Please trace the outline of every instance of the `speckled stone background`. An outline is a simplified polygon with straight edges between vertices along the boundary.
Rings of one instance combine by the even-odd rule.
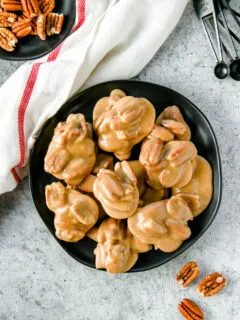
[[[153,320],[173,320],[182,319],[177,310],[177,303],[186,296],[198,303],[205,312],[207,320],[240,320],[240,208],[239,204],[240,150],[239,146],[240,118],[240,84],[231,80],[219,81],[213,76],[214,61],[207,45],[199,22],[190,2],[179,24],[168,40],[145,69],[141,73],[137,78],[170,87],[192,100],[205,114],[213,126],[219,142],[222,160],[224,189],[221,207],[215,221],[201,239],[183,254],[166,265],[143,273],[125,274],[114,276],[87,268],[69,257],[52,237],[36,212],[30,196],[27,179],[13,192],[0,196],[0,320]],[[184,291],[175,284],[174,276],[181,266],[191,260],[197,260],[201,269],[201,276],[214,271],[223,272],[228,279],[228,286],[218,296],[204,299],[197,295],[195,284]],[[20,64],[0,61],[0,83],[2,84]]]

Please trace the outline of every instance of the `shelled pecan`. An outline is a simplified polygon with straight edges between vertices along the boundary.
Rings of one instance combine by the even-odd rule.
[[[25,20],[27,18],[25,16],[21,15],[22,16],[18,16],[17,21],[19,22]]]
[[[23,8],[21,0],[1,0],[1,6],[4,10],[5,11],[23,11]]]
[[[40,10],[38,2],[38,0],[21,0],[22,2],[23,9],[24,15],[25,15],[30,18],[34,18],[35,17],[39,14]]]
[[[37,22],[35,17],[34,19],[30,19],[30,24],[32,28],[32,30],[30,34],[31,35],[35,35],[36,37],[37,33]],[[23,13],[21,16],[18,16],[18,22],[28,19],[30,18],[25,17]]]
[[[46,40],[46,15],[44,14],[40,14],[37,19],[37,34],[41,40]]]
[[[17,20],[17,15],[13,13],[7,12],[0,12],[0,27],[11,27],[13,23]]]
[[[60,34],[63,25],[64,19],[64,15],[62,14],[55,13],[51,13],[47,15],[46,24],[46,33],[49,37],[50,36],[54,34]]]
[[[31,19],[31,22],[30,22],[32,29],[32,33],[31,31],[30,35],[35,35],[36,37],[37,33],[37,19],[35,18],[36,19]]]
[[[198,291],[202,296],[206,297],[215,295],[219,292],[226,286],[226,282],[227,282],[223,275],[217,272],[214,272],[214,273],[207,276],[203,279],[201,281],[198,286]]]
[[[178,305],[178,309],[180,313],[184,316],[186,320],[204,320],[204,315],[200,307],[196,305],[193,301],[190,300],[185,298],[185,299],[181,300],[183,301]]]
[[[52,12],[55,6],[55,0],[38,0],[41,13],[48,14]]]
[[[186,287],[198,276],[199,272],[199,268],[196,262],[188,262],[188,263],[184,265],[178,273],[176,277],[176,281],[184,288]]]
[[[24,20],[16,22],[13,24],[12,29],[13,33],[15,33],[18,38],[22,38],[27,36],[28,35],[32,32],[31,21],[31,19],[24,19]]]
[[[0,28],[0,47],[5,50],[9,52],[10,52],[14,51],[15,47],[15,46],[18,41],[17,37],[9,30],[5,28]]]

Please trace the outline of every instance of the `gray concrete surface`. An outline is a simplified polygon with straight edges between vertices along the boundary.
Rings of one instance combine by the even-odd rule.
[[[182,319],[177,310],[177,304],[184,296],[192,299],[202,307],[208,320],[240,320],[240,219],[239,196],[240,158],[239,143],[240,121],[240,84],[231,80],[219,81],[213,76],[214,61],[206,43],[198,20],[195,15],[191,4],[189,4],[179,24],[168,40],[145,69],[141,73],[137,78],[167,86],[176,90],[190,99],[204,112],[213,126],[219,142],[222,160],[224,189],[221,208],[213,224],[200,240],[183,254],[166,265],[143,273],[113,276],[87,268],[70,258],[55,241],[37,214],[33,205],[26,180],[13,192],[0,196],[0,320],[148,320],[173,320]],[[228,284],[222,293],[214,297],[204,299],[197,295],[195,284],[184,291],[175,284],[174,277],[181,266],[191,260],[199,261],[202,276],[215,271],[223,272],[228,279]],[[0,83],[2,84],[20,64],[0,61]]]

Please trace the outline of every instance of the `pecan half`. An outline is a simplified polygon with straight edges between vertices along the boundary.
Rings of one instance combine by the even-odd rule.
[[[0,47],[6,51],[11,52],[15,50],[15,46],[18,41],[17,37],[9,30],[5,28],[0,28]]]
[[[0,27],[11,27],[13,23],[17,20],[17,15],[13,13],[7,12],[0,12]]]
[[[63,14],[51,13],[47,15],[46,26],[46,33],[49,37],[50,36],[54,34],[60,34],[60,32],[61,32],[64,20],[64,16]]]
[[[29,19],[24,19],[24,20],[16,22],[13,24],[12,29],[13,33],[15,33],[18,38],[22,38],[27,36],[27,35],[31,34],[32,30],[31,24],[31,20]]]
[[[37,20],[35,17],[34,19],[30,19],[30,25],[31,25],[32,29],[31,33],[29,34],[32,35],[36,36],[37,34]],[[26,19],[28,19],[30,18],[25,17],[23,14],[20,16],[18,16],[18,22],[22,21]]]
[[[37,23],[36,19],[31,19],[31,22],[30,23],[32,28],[32,32],[29,34],[36,36],[37,34]]]
[[[35,17],[39,14],[40,10],[38,2],[38,0],[21,0],[22,2],[23,9],[24,15],[30,18],[34,18]]]
[[[37,34],[41,40],[46,40],[46,31],[45,33],[46,25],[46,15],[44,14],[40,14],[37,19]]]
[[[188,320],[204,320],[204,315],[200,307],[196,305],[193,301],[190,300],[185,298],[185,299],[181,300],[183,301],[178,305],[178,309],[181,314]]]
[[[196,262],[188,262],[188,263],[184,265],[178,273],[176,277],[176,281],[184,288],[186,287],[198,276],[199,272],[199,268]]]
[[[202,296],[206,297],[215,295],[219,292],[226,286],[226,282],[227,282],[223,275],[217,272],[215,272],[212,274],[207,276],[203,279],[201,281],[198,286],[198,291]]]
[[[18,21],[17,19],[18,22],[22,21],[26,19],[26,18],[23,14],[18,16]]]
[[[23,11],[23,7],[21,1],[22,0],[1,0],[1,7],[6,11]]]
[[[52,12],[55,6],[55,0],[38,0],[41,13],[48,14]]]

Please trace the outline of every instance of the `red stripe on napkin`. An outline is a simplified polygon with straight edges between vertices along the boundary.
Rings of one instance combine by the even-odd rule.
[[[21,179],[16,171],[16,170],[17,169],[13,168],[12,167],[11,172],[17,183],[18,183],[22,180]]]
[[[33,89],[35,85],[39,70],[41,63],[37,63],[35,64],[34,64],[31,71],[24,91],[19,107],[18,112],[18,130],[19,136],[20,156],[20,160],[18,164],[17,163],[17,167],[21,167],[24,165],[25,155],[25,149],[24,128],[24,118],[25,112],[29,103],[29,101],[31,97]]]
[[[25,146],[24,123],[24,119],[25,113],[29,103],[34,87],[36,83],[39,70],[41,63],[35,63],[32,67],[22,98],[18,110],[18,132],[19,136],[20,158],[19,163],[10,170],[17,183],[21,181],[21,179],[16,171],[16,167],[20,167],[24,166],[25,158],[26,154],[25,153]],[[85,19],[85,0],[78,0],[77,5],[77,14],[78,20],[77,25],[73,28],[72,32],[73,32],[80,28],[83,23],[84,23]],[[49,54],[47,61],[51,62],[56,60],[64,43],[61,44]]]

